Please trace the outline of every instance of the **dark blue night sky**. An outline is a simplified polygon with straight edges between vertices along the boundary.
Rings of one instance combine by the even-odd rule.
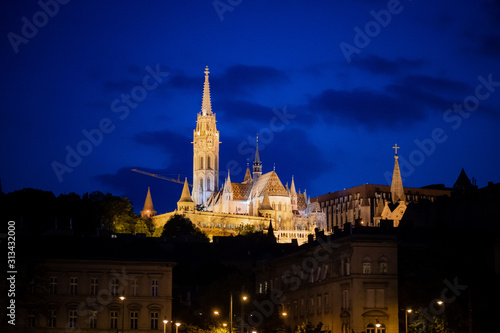
[[[488,181],[499,182],[500,158],[500,1],[367,0],[363,1],[274,1],[226,0],[98,1],[60,0],[22,1],[6,0],[0,6],[0,64],[1,156],[0,175],[3,193],[29,187],[61,193],[102,191],[129,197],[138,213],[150,185],[155,209],[160,213],[174,209],[183,186],[132,172],[136,168],[176,178],[178,173],[192,181],[192,134],[201,103],[205,66],[209,66],[213,110],[216,114],[221,135],[220,156],[221,182],[230,168],[232,182],[242,182],[247,163],[252,162],[257,132],[264,173],[275,169],[284,184],[294,176],[297,187],[314,196],[366,183],[387,184],[394,165],[394,143],[398,144],[404,186],[418,187],[438,183],[452,186],[462,167],[482,188]]]

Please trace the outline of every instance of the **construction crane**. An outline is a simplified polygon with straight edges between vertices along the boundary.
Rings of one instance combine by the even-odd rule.
[[[150,176],[161,179],[174,182],[177,183],[182,184],[185,182],[180,180],[180,174],[178,174],[178,178],[176,179],[164,176],[157,174],[152,173],[136,169],[132,169],[131,171],[132,171]],[[192,187],[192,186],[193,185],[188,183],[188,185]]]

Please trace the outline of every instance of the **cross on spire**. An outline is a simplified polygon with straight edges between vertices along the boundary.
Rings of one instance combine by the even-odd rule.
[[[395,153],[397,156],[397,150],[401,148],[402,147],[398,147],[396,142],[395,146],[391,147],[394,149],[395,149]]]

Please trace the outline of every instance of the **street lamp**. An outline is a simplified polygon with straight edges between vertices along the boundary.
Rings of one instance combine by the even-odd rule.
[[[412,312],[412,309],[408,308],[407,310],[406,308],[405,315],[405,333],[408,333],[408,314]]]
[[[163,317],[166,319],[163,320],[164,326],[164,333],[166,333],[166,324],[168,323],[168,319],[167,321],[166,317]]]
[[[124,309],[124,302],[126,298],[124,296],[120,296],[119,298],[122,302],[122,333],[124,332],[124,317],[125,316]]]
[[[242,296],[241,309],[241,333],[244,333],[244,302],[249,298],[245,295]]]
[[[176,327],[176,333],[178,333],[178,329],[181,324],[182,323],[177,322],[175,323]]]
[[[230,322],[229,333],[232,333],[233,321],[233,301],[232,292],[230,292]]]

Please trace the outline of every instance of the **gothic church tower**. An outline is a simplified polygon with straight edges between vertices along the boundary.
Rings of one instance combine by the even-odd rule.
[[[212,112],[210,95],[209,76],[208,65],[205,70],[205,78],[201,111],[197,115],[196,128],[193,133],[193,187],[192,196],[195,204],[205,204],[207,200],[213,192],[218,191],[219,183],[219,132],[217,131],[215,113]]]

